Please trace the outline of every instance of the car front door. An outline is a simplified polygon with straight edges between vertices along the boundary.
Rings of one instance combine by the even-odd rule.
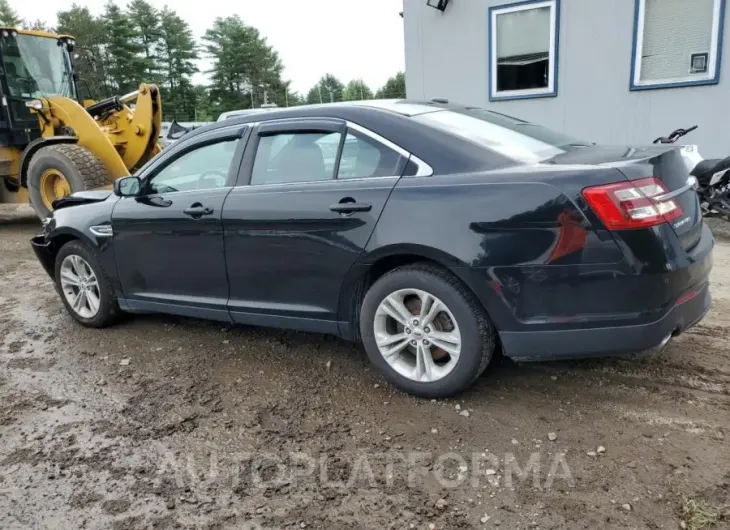
[[[366,245],[391,192],[407,164],[408,155],[375,135],[342,120],[326,119],[266,121],[253,130],[243,162],[238,186],[232,190],[225,203],[223,213],[226,255],[230,289],[229,309],[234,322],[288,327],[298,329],[336,333],[338,306],[343,279]]]
[[[115,257],[126,304],[130,310],[153,311],[230,321],[227,306],[228,292],[221,216],[224,202],[236,180],[246,138],[246,129],[239,126],[202,134],[181,142],[143,172],[140,196],[121,198],[114,207],[112,222]]]

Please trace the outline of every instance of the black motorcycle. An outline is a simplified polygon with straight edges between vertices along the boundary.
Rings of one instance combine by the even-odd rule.
[[[703,159],[694,145],[686,145],[681,148],[682,156],[690,175],[697,179],[697,190],[704,217],[720,216],[730,220],[730,157],[723,159]],[[699,127],[695,125],[687,129],[678,129],[674,131],[667,137],[660,137],[654,140],[653,144],[673,144],[680,138],[695,130]]]

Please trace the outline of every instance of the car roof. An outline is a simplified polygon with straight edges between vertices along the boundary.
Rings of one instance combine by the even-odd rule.
[[[239,116],[217,121],[189,132],[180,141],[195,142],[198,136],[225,128],[229,129],[266,121],[283,119],[330,118],[354,123],[379,135],[429,164],[436,172],[445,173],[465,172],[485,169],[486,160],[495,160],[486,165],[492,166],[498,163],[498,155],[485,157],[485,147],[453,135],[445,135],[442,129],[429,126],[410,117],[450,110],[464,110],[470,107],[438,101],[423,101],[403,99],[383,99],[377,100],[353,101],[261,109]]]
[[[235,117],[243,116],[248,114],[255,113],[264,112],[272,109],[270,108],[254,108],[250,109],[243,109],[228,111],[221,113],[216,121],[221,121]]]
[[[441,110],[451,107],[464,108],[458,105],[448,105],[436,102],[401,99],[381,99],[304,105],[288,107],[260,108],[235,110],[222,113],[216,121],[193,131],[198,134],[234,125],[274,119],[322,117],[343,117],[370,111],[384,112],[403,117],[410,117]]]

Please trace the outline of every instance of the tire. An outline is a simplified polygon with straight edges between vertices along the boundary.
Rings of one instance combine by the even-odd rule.
[[[403,391],[416,396],[428,398],[441,398],[456,395],[471,386],[487,367],[493,356],[496,344],[496,332],[486,312],[474,295],[460,280],[447,270],[428,264],[416,264],[398,268],[385,274],[372,285],[365,295],[360,314],[360,331],[364,347],[370,360],[386,379]],[[385,359],[376,341],[376,325],[384,320],[378,309],[383,301],[392,294],[411,290],[424,292],[441,301],[447,308],[449,319],[453,318],[454,329],[460,337],[460,352],[449,373],[438,379],[424,382],[407,377],[397,370]],[[416,332],[425,333],[427,328],[399,329],[392,333],[414,333],[406,337],[414,338]],[[413,349],[411,341],[403,353],[405,359]],[[436,345],[435,339],[428,350]],[[443,370],[448,370],[449,360]]]
[[[62,175],[68,183],[71,193],[99,188],[107,184],[108,174],[101,160],[89,150],[76,144],[57,144],[41,148],[32,157],[28,168],[27,183],[30,201],[39,217],[43,219],[52,215],[51,205],[44,202],[41,187],[41,181],[43,174],[49,170],[54,170]]]
[[[67,310],[72,317],[84,326],[94,328],[102,328],[113,324],[119,319],[120,311],[111,282],[108,277],[94,251],[86,244],[75,239],[63,245],[56,256],[54,275],[57,290]],[[98,288],[95,292],[98,300],[98,309],[94,315],[83,315],[73,307],[66,295],[62,279],[65,263],[70,264],[75,257],[79,257],[86,263],[96,279]]]

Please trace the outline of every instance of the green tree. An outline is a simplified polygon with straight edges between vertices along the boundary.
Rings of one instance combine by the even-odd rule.
[[[388,79],[383,87],[380,88],[376,93],[375,97],[378,99],[406,98],[405,77],[404,72],[398,72],[395,76]]]
[[[362,79],[355,79],[350,81],[344,90],[342,98],[345,101],[351,101],[373,99],[373,94],[370,88],[366,85]]]
[[[147,81],[151,82],[156,81],[159,74],[159,61],[156,53],[159,48],[162,39],[161,16],[159,12],[149,3],[145,0],[134,0],[128,5],[129,18],[137,34],[140,45],[143,51],[144,68],[147,75]]]
[[[287,106],[297,106],[306,104],[306,98],[297,92],[295,91],[290,91],[287,95]]]
[[[76,40],[76,67],[79,79],[79,90],[83,97],[95,99],[100,99],[111,95],[106,77],[107,65],[105,61],[106,54],[105,49],[107,42],[104,21],[99,17],[93,17],[88,8],[73,4],[70,9],[57,13],[58,25],[56,29],[58,33],[72,35]]]
[[[22,21],[15,10],[10,7],[8,0],[0,0],[0,24],[7,26],[19,26]]]
[[[118,93],[124,93],[134,90],[145,76],[146,63],[143,58],[143,48],[140,42],[140,36],[127,14],[110,0],[106,3],[103,18],[108,40],[105,49],[105,61],[107,65],[107,73],[114,90]]]
[[[214,112],[208,88],[201,85],[197,85],[193,87],[193,92],[195,96],[195,110],[194,121],[214,121],[217,117]]]
[[[328,73],[323,76],[318,82],[309,92],[305,101],[309,104],[328,102],[337,102],[343,100],[343,93],[345,88],[342,82],[333,75]]]
[[[211,71],[211,99],[216,113],[230,110],[259,107],[264,101],[264,97],[280,106],[285,105],[286,86],[281,77],[283,67],[277,52],[269,45],[256,28],[247,25],[236,15],[216,19],[212,28],[206,31],[204,38],[205,50],[212,60],[213,64]],[[273,99],[268,99],[268,95],[273,95]]]
[[[37,19],[33,21],[22,20],[21,25],[24,29],[38,30],[42,31],[53,32],[55,28],[53,28],[44,21],[40,19]]]
[[[188,23],[171,10],[165,6],[160,15],[160,42],[157,54],[162,81],[163,111],[166,119],[185,120],[190,115],[195,115],[199,89],[192,85],[192,75],[198,71],[195,61],[198,57],[198,51],[192,31]]]

